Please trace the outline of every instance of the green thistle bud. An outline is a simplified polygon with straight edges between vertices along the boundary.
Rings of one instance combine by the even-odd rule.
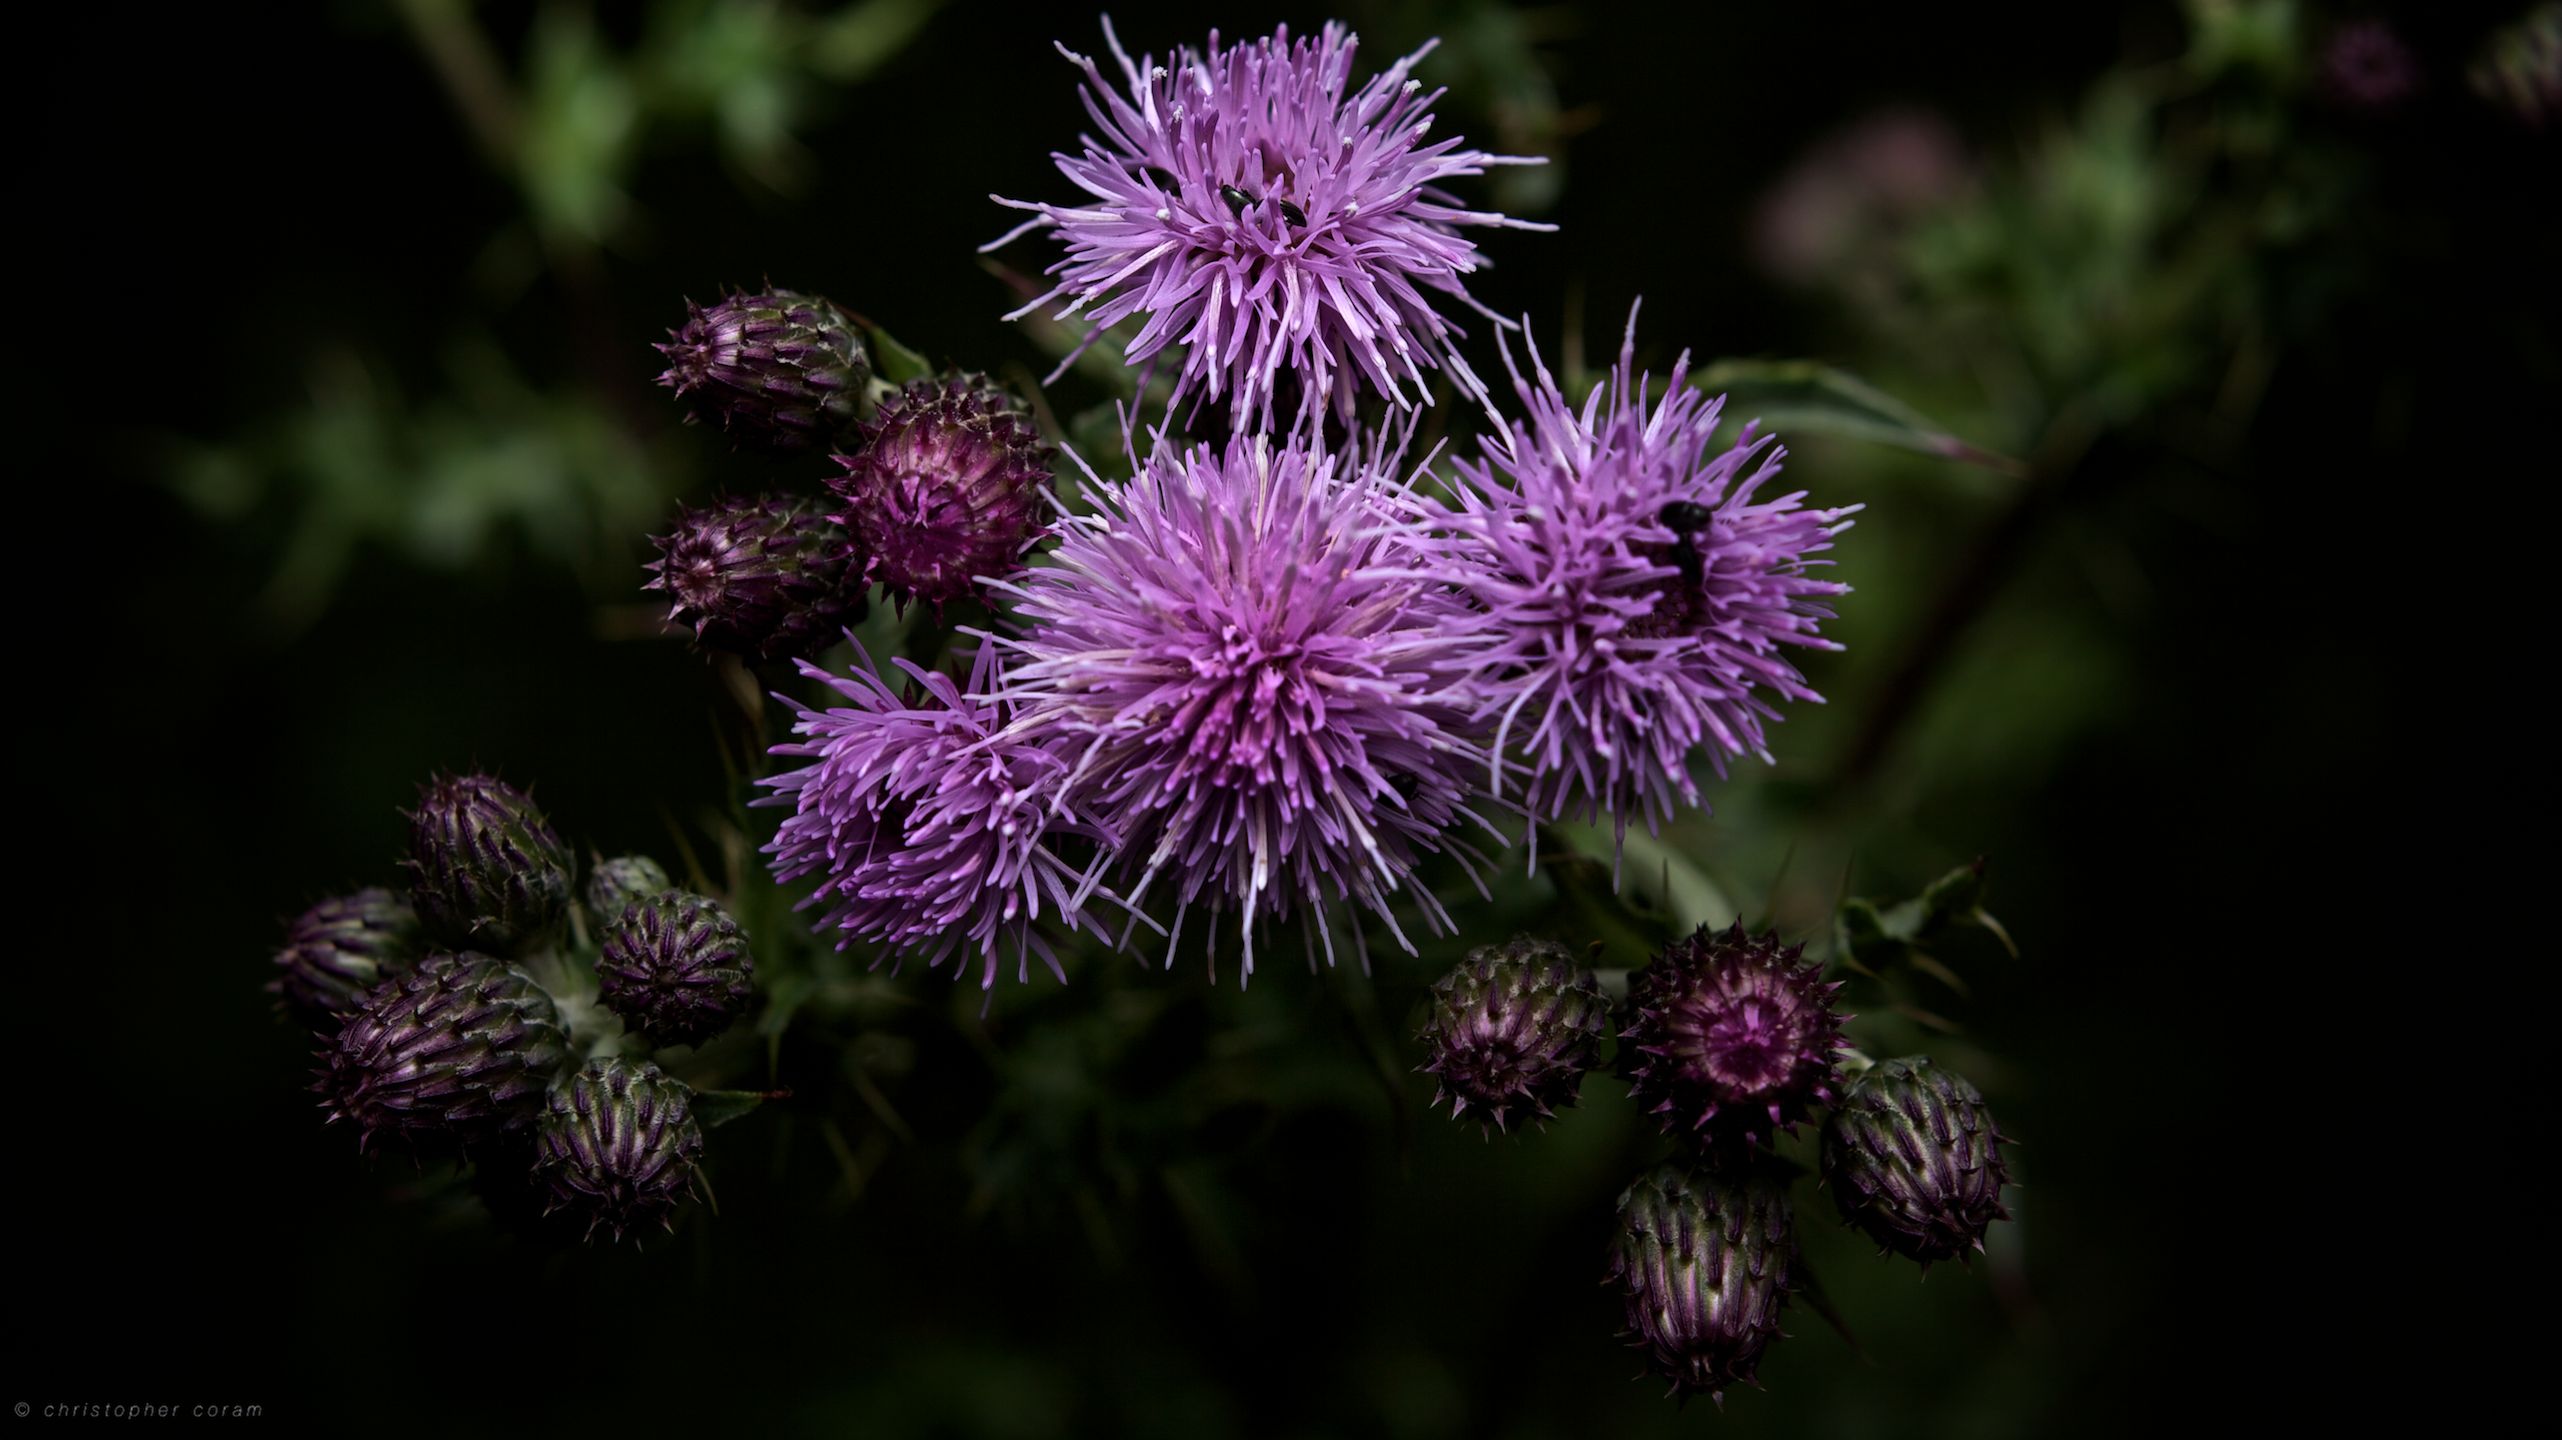
[[[331,1119],[355,1122],[363,1149],[382,1136],[467,1143],[519,1131],[534,1122],[553,1078],[570,1058],[568,1040],[553,1000],[528,975],[499,959],[469,952],[431,954],[414,969],[385,980],[370,993],[322,1052],[318,1091],[326,1097]]]
[[[591,917],[600,924],[618,918],[629,903],[672,889],[672,883],[665,869],[654,859],[640,855],[628,855],[600,861],[593,867],[585,889],[585,897]]]
[[[280,972],[268,985],[296,1018],[315,1027],[333,1029],[384,979],[409,969],[420,950],[420,925],[408,900],[386,889],[375,887],[320,902],[294,921],[275,960]]]
[[[1456,1118],[1474,1108],[1487,1126],[1504,1129],[1515,1115],[1549,1116],[1574,1102],[1583,1076],[1598,1062],[1600,1044],[1611,1028],[1611,1006],[1593,971],[1562,945],[1523,936],[1501,946],[1478,947],[1433,986],[1433,1007],[1420,1036],[1431,1052],[1423,1070],[1437,1077],[1436,1103],[1447,1098]]]
[[[2002,1138],[1977,1089],[1961,1075],[1917,1056],[1885,1061],[1862,1076],[1834,1110],[1822,1131],[1822,1173],[1845,1220],[1887,1249],[1926,1265],[1979,1251],[1990,1223],[2008,1216],[1999,1196],[2008,1174],[1999,1149]]]
[[[1708,1170],[1665,1165],[1641,1177],[1621,1195],[1609,1271],[1624,1297],[1628,1336],[1679,1395],[1704,1392],[1720,1400],[1728,1383],[1752,1383],[1761,1355],[1779,1335],[1778,1319],[1789,1293],[1794,1256],[1793,1214],[1784,1184],[1760,1172],[1726,1178]]]
[[[450,943],[496,950],[513,949],[553,928],[564,914],[571,891],[571,856],[527,794],[486,775],[437,778],[425,787],[412,819],[412,901],[430,933]]]
[[[618,1241],[626,1231],[655,1223],[672,1228],[672,1214],[692,1186],[703,1135],[692,1113],[692,1091],[652,1065],[617,1059],[595,1059],[552,1094],[537,1136],[535,1179],[548,1190],[547,1214],[559,1210],[584,1221],[589,1238],[600,1224]]]

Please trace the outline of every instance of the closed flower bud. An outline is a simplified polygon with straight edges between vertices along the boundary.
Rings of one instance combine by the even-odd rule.
[[[628,903],[672,889],[670,877],[658,862],[648,856],[628,855],[600,861],[593,867],[585,889],[585,896],[590,915],[601,925],[619,917]]]
[[[1582,1077],[1598,1060],[1600,1043],[1609,1031],[1610,1004],[1592,970],[1560,944],[1523,937],[1503,945],[1477,948],[1433,986],[1433,1005],[1421,1035],[1431,1053],[1424,1069],[1438,1078],[1436,1102],[1447,1097],[1456,1118],[1474,1109],[1490,1128],[1506,1128],[1515,1115],[1546,1117],[1575,1101]]]
[[[431,935],[451,943],[489,950],[510,950],[549,931],[564,914],[571,891],[571,856],[527,794],[488,776],[478,774],[435,779],[425,788],[412,820],[412,903]]]
[[[1962,1257],[1978,1249],[1991,1222],[2008,1217],[1999,1197],[2008,1176],[1999,1148],[2002,1138],[1977,1089],[1962,1076],[1920,1056],[1884,1061],[1857,1080],[1829,1117],[1822,1131],[1821,1169],[1845,1220],[1888,1250],[1923,1263]]]
[[[369,994],[321,1053],[320,1091],[333,1120],[346,1119],[358,1125],[360,1147],[369,1148],[378,1137],[470,1143],[525,1129],[540,1115],[543,1095],[571,1054],[553,999],[520,970],[484,954],[433,953],[413,969],[383,981]]]
[[[547,1196],[546,1213],[565,1212],[573,1221],[583,1220],[590,1239],[600,1225],[618,1240],[628,1231],[652,1224],[669,1225],[676,1206],[691,1189],[703,1136],[691,1110],[692,1091],[652,1065],[615,1058],[593,1060],[551,1094],[536,1137],[535,1178]]]
[[[1793,1217],[1785,1186],[1761,1174],[1727,1178],[1705,1170],[1666,1165],[1638,1179],[1621,1195],[1609,1274],[1624,1297],[1628,1337],[1679,1395],[1705,1392],[1721,1400],[1725,1385],[1754,1380],[1757,1363],[1780,1333],[1777,1320],[1789,1294],[1794,1258]]]
[[[975,576],[1006,576],[1020,568],[1023,551],[1046,530],[1051,447],[1041,440],[1031,419],[1007,393],[983,375],[961,374],[912,381],[865,424],[860,452],[835,457],[845,472],[828,482],[842,500],[834,518],[845,527],[873,578],[897,597],[942,605],[973,593]]]
[[[381,980],[409,969],[420,951],[420,923],[407,899],[389,890],[371,886],[353,894],[321,901],[292,922],[276,959],[280,974],[267,986],[301,1022],[333,1029]]]
[[[698,1044],[724,1030],[743,1013],[752,994],[753,963],[741,928],[716,901],[681,890],[670,890],[629,903],[606,927],[597,964],[601,1001],[630,1026],[658,1045]]]
[[[1831,1006],[1838,985],[1821,981],[1819,965],[1801,960],[1802,946],[1780,946],[1772,934],[1749,938],[1739,923],[1722,934],[1703,927],[1630,977],[1623,1056],[1634,1100],[1676,1138],[1766,1143],[1777,1129],[1792,1127],[1812,1105],[1830,1100],[1842,1021]]]
[[[670,532],[653,540],[661,554],[645,587],[671,595],[670,621],[691,626],[702,646],[756,659],[809,656],[842,639],[843,627],[863,613],[867,588],[859,562],[849,553],[844,533],[827,519],[821,502],[796,496],[725,497],[703,508],[682,508]]]
[[[844,315],[825,299],[778,289],[767,293],[731,295],[707,310],[688,302],[689,319],[659,348],[670,364],[659,379],[688,404],[690,419],[717,425],[741,444],[781,452],[826,448],[851,431],[871,368],[863,344]]]

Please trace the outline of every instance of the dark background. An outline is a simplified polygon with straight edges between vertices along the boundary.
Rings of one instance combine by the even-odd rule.
[[[308,400],[309,356],[350,337],[423,389],[455,309],[476,306],[535,383],[593,383],[705,488],[738,464],[650,392],[648,341],[721,282],[802,276],[934,354],[1044,369],[971,251],[1009,223],[984,194],[1058,195],[1045,158],[1083,123],[1051,39],[1099,46],[1082,11],[960,3],[801,137],[818,169],[798,198],[753,195],[704,146],[673,145],[637,172],[650,223],[591,269],[487,304],[467,279],[511,193],[478,158],[398,24],[363,7],[206,7],[75,18],[20,57],[40,109],[20,167],[19,225],[51,253],[19,274],[23,703],[41,718],[20,747],[14,1084],[22,1113],[9,1189],[20,1258],[7,1401],[228,1401],[384,1433],[655,1425],[865,1435],[2055,1434],[2143,1430],[2170,1416],[2396,1406],[2471,1338],[2426,1405],[2442,1420],[2495,1380],[2520,1332],[2475,1320],[2456,1287],[2514,1244],[2465,1239],[2475,1224],[2542,1223],[2478,1199],[2523,1142],[2468,1133],[2533,1046],[2501,963],[2537,945],[2508,873],[2538,850],[2546,762],[2519,758],[2543,616],[2511,596],[2548,478],[2553,393],[2551,141],[2469,98],[2461,64],[2498,12],[2403,17],[2433,87],[2393,120],[2325,135],[2358,151],[2369,231],[2314,234],[2273,268],[2351,273],[2285,318],[2286,358],[2208,476],[2159,487],[2142,426],[2100,444],[2057,511],[2122,539],[2146,599],[2114,613],[2045,568],[2068,524],[2034,530],[1985,580],[1993,615],[2072,606],[2117,678],[2015,764],[1934,789],[1918,742],[1785,813],[1891,811],[1861,886],[1889,892],[1976,852],[1995,857],[1995,908],[2029,958],[1980,980],[1968,1021],[2028,1178],[2011,1260],[1928,1277],[1877,1263],[1834,1283],[1871,1362],[1800,1307],[1757,1392],[1677,1410],[1618,1345],[1598,1263],[1615,1189],[1646,1156],[1615,1081],[1548,1133],[1487,1145],[1438,1116],[1354,1103],[1283,1106],[1146,1181],[984,1195],[987,1110],[1014,1093],[928,998],[899,1105],[914,1133],[849,1197],[803,1115],[757,1116],[713,1137],[722,1216],[646,1248],[556,1254],[489,1232],[397,1159],[362,1164],[302,1091],[307,1046],[259,992],[280,921],[321,894],[389,877],[413,783],[435,767],[495,765],[599,850],[658,845],[676,818],[726,801],[710,674],[682,645],[613,637],[598,616],[637,583],[640,539],[578,571],[502,542],[453,567],[366,548],[322,609],[286,625],[257,607],[276,560],[272,517],[214,521],[161,478],[181,454]],[[1586,108],[1548,237],[1496,235],[1478,297],[1551,326],[1573,290],[1597,346],[1641,287],[1652,345],[1857,360],[1855,322],[1756,271],[1745,243],[1751,207],[1813,138],[1881,101],[1930,105],[1989,155],[2020,146],[2107,70],[2177,53],[2182,20],[2161,6],[1735,7],[1586,11],[1541,50],[1566,109]],[[1279,966],[1245,1000],[1184,970],[1097,993],[1171,988],[1163,1030],[1249,1025],[1341,1052],[1333,985]],[[1841,711],[1873,698],[1935,584],[1817,671]],[[1989,502],[1912,527],[1906,568],[1963,567],[2004,512]],[[1117,5],[1134,47],[1197,41],[1207,11]],[[2496,830],[2455,813],[2455,790],[2503,797]],[[1380,976],[1391,1024],[1428,973]],[[1929,683],[1944,729],[1969,713],[1944,676]],[[532,11],[493,6],[491,33],[515,45]],[[1249,6],[1217,17],[1237,37],[1284,13]],[[1999,669],[1999,626],[1954,642]],[[1035,1011],[1006,1040],[1040,1052]]]

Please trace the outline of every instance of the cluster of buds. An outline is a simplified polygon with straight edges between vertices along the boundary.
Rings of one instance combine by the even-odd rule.
[[[688,408],[687,419],[719,426],[739,447],[779,455],[830,451],[836,468],[823,490],[722,497],[706,507],[682,507],[658,546],[646,587],[670,598],[669,623],[690,628],[701,647],[761,662],[809,657],[839,641],[846,626],[865,615],[874,582],[896,602],[922,601],[937,609],[976,594],[980,580],[1010,576],[1045,529],[1051,451],[1020,402],[984,375],[957,373],[892,386],[875,378],[857,324],[826,299],[785,290],[734,294],[707,308],[688,304],[688,318],[660,348],[670,363],[660,378]]]
[[[1773,1147],[1819,1110],[1827,1111],[1820,1135],[1821,1174],[1844,1220],[1893,1253],[1927,1265],[1979,1251],[1988,1226],[2004,1217],[2002,1139],[1979,1093],[1962,1077],[1920,1056],[1869,1065],[1845,1044],[1835,983],[1797,947],[1737,925],[1720,932],[1706,927],[1673,943],[1628,977],[1625,999],[1614,1006],[1597,973],[1560,944],[1528,937],[1474,951],[1436,984],[1421,1034],[1439,1100],[1498,1129],[1519,1114],[1547,1118],[1574,1101],[1584,1074],[1599,1067],[1604,1036],[1617,1035],[1619,1070],[1636,1102],[1676,1147],[1676,1158],[1641,1175],[1620,1196],[1607,1276],[1623,1299],[1627,1336],[1679,1396],[1752,1382],[1802,1272],[1789,1184],[1794,1168]],[[1844,1083],[1845,1051],[1861,1073]]]
[[[693,1186],[703,1141],[690,1087],[651,1062],[654,1047],[702,1046],[743,1017],[753,998],[753,964],[741,929],[716,900],[675,887],[663,866],[643,855],[597,861],[577,899],[572,855],[527,793],[485,774],[431,779],[412,815],[409,893],[374,887],[322,901],[289,924],[270,988],[319,1041],[316,1090],[330,1119],[353,1125],[361,1151],[395,1141],[417,1154],[464,1158],[496,1210],[531,1192],[590,1236],[666,1223]]]

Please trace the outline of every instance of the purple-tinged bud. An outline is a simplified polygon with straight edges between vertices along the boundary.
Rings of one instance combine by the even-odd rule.
[[[692,1111],[692,1091],[652,1065],[615,1058],[593,1060],[551,1095],[537,1135],[536,1178],[549,1194],[545,1214],[560,1211],[584,1221],[589,1239],[601,1225],[618,1241],[628,1231],[654,1223],[672,1227],[671,1215],[692,1186],[703,1137]]]
[[[1051,451],[1024,410],[1002,389],[983,375],[960,374],[912,381],[863,426],[865,441],[859,453],[835,457],[844,472],[828,482],[842,500],[834,519],[847,529],[868,568],[866,573],[901,600],[915,599],[939,606],[973,593],[976,576],[1006,576],[1020,568],[1024,550],[1046,531]]]
[[[333,1119],[357,1124],[360,1148],[370,1148],[378,1137],[470,1143],[525,1129],[540,1115],[544,1093],[571,1056],[568,1041],[552,998],[522,971],[489,956],[469,952],[431,954],[414,969],[385,980],[371,992],[321,1053],[319,1090]]]
[[[1609,1269],[1625,1303],[1627,1335],[1679,1395],[1706,1392],[1720,1401],[1728,1383],[1753,1383],[1759,1359],[1780,1333],[1777,1322],[1790,1290],[1795,1248],[1792,1211],[1785,1185],[1759,1173],[1727,1178],[1707,1170],[1665,1165],[1639,1178],[1621,1195]]]
[[[841,529],[829,521],[821,502],[797,496],[725,497],[704,508],[682,508],[672,529],[653,540],[662,554],[646,567],[655,573],[644,587],[673,596],[670,621],[692,626],[699,644],[758,660],[812,655],[841,639],[844,626],[863,615],[868,585]]]
[[[600,925],[618,918],[631,902],[661,893],[674,887],[664,868],[652,858],[641,855],[627,855],[600,861],[593,867],[585,889],[585,897],[590,916]]]
[[[1845,1220],[1888,1250],[1926,1265],[1977,1251],[1991,1222],[2008,1217],[1999,1195],[2009,1176],[1999,1149],[2002,1138],[1977,1089],[1961,1075],[1919,1056],[1885,1061],[1858,1078],[1828,1118],[1822,1132],[1821,1172]]]
[[[1839,985],[1821,980],[1819,965],[1801,960],[1802,946],[1781,946],[1772,933],[1748,938],[1739,922],[1723,934],[1704,926],[1631,976],[1622,1059],[1634,1100],[1676,1138],[1767,1144],[1779,1129],[1792,1128],[1811,1106],[1830,1101],[1842,1020],[1831,1004]]]
[[[2374,18],[2346,22],[2333,31],[2322,52],[2319,69],[2321,87],[2338,103],[2354,109],[2385,113],[2398,107],[2419,91],[2423,76],[2418,59],[2389,23]]]
[[[1610,1004],[1593,971],[1562,945],[1522,936],[1502,946],[1478,947],[1433,986],[1433,1005],[1420,1036],[1432,1052],[1423,1069],[1437,1077],[1436,1103],[1447,1097],[1457,1118],[1474,1108],[1485,1125],[1502,1130],[1517,1114],[1549,1118],[1556,1109],[1574,1104],[1583,1075],[1597,1063],[1601,1042],[1610,1031]]]
[[[424,787],[412,820],[412,903],[430,935],[450,943],[491,950],[510,950],[544,934],[562,919],[571,894],[571,855],[527,794],[487,775],[439,777]]]
[[[717,902],[686,891],[670,890],[629,903],[604,931],[597,964],[601,1002],[656,1045],[699,1044],[727,1028],[743,1013],[752,995],[753,962],[741,928]]]
[[[410,969],[421,950],[421,928],[415,912],[405,897],[383,888],[370,887],[349,895],[320,901],[292,922],[275,960],[280,972],[268,987],[298,1020],[331,1031],[384,979]]]
[[[779,289],[768,293],[731,295],[707,310],[688,302],[689,318],[660,349],[670,366],[658,379],[688,403],[689,419],[720,426],[739,443],[784,453],[826,448],[851,432],[871,369],[864,346],[847,318],[826,299]]]

